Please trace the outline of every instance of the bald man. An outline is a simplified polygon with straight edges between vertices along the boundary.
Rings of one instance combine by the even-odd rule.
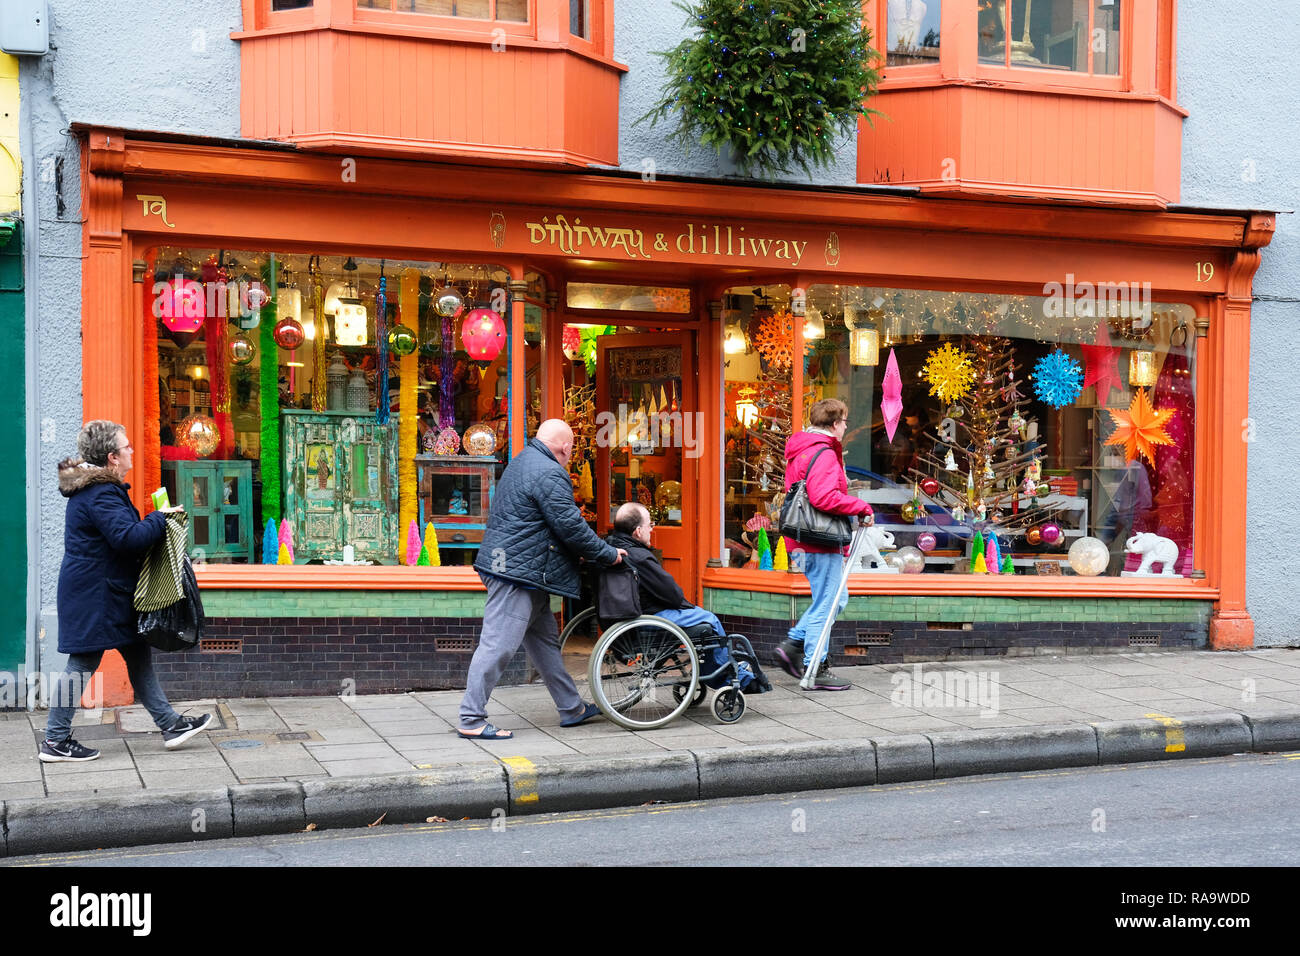
[[[471,661],[459,716],[458,734],[466,739],[507,740],[513,735],[486,722],[486,707],[492,692],[521,643],[552,695],[564,727],[576,726],[600,713],[594,704],[583,702],[560,657],[558,628],[550,608],[550,594],[578,599],[581,590],[576,558],[603,565],[619,564],[627,552],[604,543],[584,521],[575,502],[567,468],[574,440],[571,428],[562,419],[545,420],[520,454],[512,459],[497,484],[484,535],[474,566],[488,591],[480,640]]]

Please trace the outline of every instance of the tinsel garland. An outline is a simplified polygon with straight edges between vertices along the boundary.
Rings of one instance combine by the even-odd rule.
[[[418,511],[417,498],[417,480],[415,459],[418,435],[418,359],[416,351],[400,357],[400,383],[399,462],[398,472],[399,492],[399,526],[415,525]],[[420,269],[408,268],[402,273],[400,291],[400,321],[414,329],[418,329]]]
[[[454,384],[453,377],[455,342],[451,316],[441,316],[441,340],[442,346],[440,362],[439,387],[439,429],[454,426]]]
[[[387,315],[387,277],[382,273],[383,265],[381,261],[381,272],[376,299],[376,332],[378,364],[376,382],[376,422],[381,425],[387,424],[390,418],[389,377],[389,357]]]
[[[234,443],[233,423],[230,412],[229,368],[227,357],[228,333],[228,320],[219,308],[206,316],[204,322],[204,334],[206,361],[209,372],[210,398],[212,415],[217,427],[219,438],[218,446],[212,457],[218,460],[229,459],[233,453]],[[201,274],[205,281],[216,281],[225,284],[229,279],[227,271],[213,259],[204,265]]]
[[[310,283],[314,321],[312,397],[312,408],[315,413],[327,410],[327,368],[325,315],[323,310],[324,286],[318,263],[318,257],[313,256],[309,265]]]
[[[145,426],[141,443],[145,495],[151,495],[154,490],[161,486],[161,462],[160,411],[157,319],[153,310],[156,261],[156,250],[152,249],[146,254],[144,278],[142,290],[143,355],[144,379],[147,384],[144,395],[144,410]]]
[[[260,463],[262,484],[262,518],[276,520],[280,517],[281,483],[278,375],[278,346],[274,337],[277,309],[276,261],[273,254],[261,272],[270,296],[259,312],[259,396],[261,419]]]

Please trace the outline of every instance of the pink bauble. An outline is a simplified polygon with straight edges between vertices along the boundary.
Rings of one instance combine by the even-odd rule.
[[[471,311],[465,319],[461,330],[463,344],[472,361],[490,363],[498,357],[506,342],[506,328],[501,316],[489,309],[478,308]]]
[[[1043,542],[1049,545],[1057,544],[1063,538],[1063,532],[1059,525],[1049,522],[1041,526],[1041,537]]]
[[[923,532],[916,538],[916,546],[923,552],[931,552],[937,545],[937,540],[934,534],[930,532]]]

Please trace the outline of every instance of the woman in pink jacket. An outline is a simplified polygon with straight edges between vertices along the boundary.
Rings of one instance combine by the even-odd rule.
[[[825,399],[812,406],[809,417],[811,427],[792,436],[786,446],[785,488],[787,492],[798,481],[807,476],[806,486],[810,503],[823,512],[847,515],[870,516],[873,510],[866,502],[847,494],[848,485],[843,460],[842,440],[847,428],[847,405],[838,399]],[[787,673],[800,679],[810,664],[817,664],[814,690],[849,690],[850,683],[832,674],[826,663],[826,650],[817,662],[811,660],[817,640],[829,617],[838,616],[847,602],[847,591],[836,606],[835,599],[843,569],[844,551],[800,543],[785,537],[787,552],[803,551],[803,570],[811,586],[811,604],[777,649],[778,660]],[[827,449],[816,459],[811,475],[807,475],[810,463],[821,449]]]

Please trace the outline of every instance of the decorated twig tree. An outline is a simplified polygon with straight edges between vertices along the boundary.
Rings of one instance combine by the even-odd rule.
[[[1013,347],[1007,339],[981,335],[970,340],[968,351],[949,344],[931,354],[924,371],[932,394],[949,404],[949,415],[940,422],[933,451],[919,453],[920,467],[912,469],[918,503],[927,501],[945,508],[956,522],[969,525],[973,534],[1007,537],[1049,518],[1052,509],[1039,503],[1049,492],[1041,477],[1041,449],[1029,438],[1031,421],[1022,414],[1026,398],[1021,389]]]

